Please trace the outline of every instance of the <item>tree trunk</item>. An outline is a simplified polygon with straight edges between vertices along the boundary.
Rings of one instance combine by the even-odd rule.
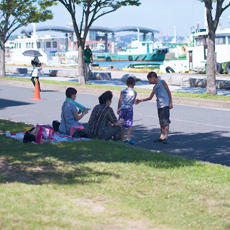
[[[208,46],[207,63],[207,83],[207,91],[209,94],[216,95],[217,93],[216,85],[215,74],[215,54],[214,56],[215,48],[215,31],[209,31],[208,38]]]
[[[0,64],[0,77],[5,77],[5,46],[4,39],[1,39],[1,47],[0,54],[1,52],[0,59],[1,57]]]
[[[78,47],[78,74],[79,84],[85,85],[86,81],[85,83],[84,70],[84,45],[81,45],[81,43]]]

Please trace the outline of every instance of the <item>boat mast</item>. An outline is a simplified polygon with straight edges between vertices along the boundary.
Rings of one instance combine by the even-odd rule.
[[[137,29],[137,34],[138,44],[138,48],[139,46],[139,33],[140,31],[138,27]]]
[[[31,37],[34,41],[34,49],[37,49],[37,37],[38,39],[36,32],[36,23],[32,23],[33,29],[33,33]]]
[[[176,35],[176,26],[175,23],[173,27],[174,31],[174,40],[173,38],[174,41],[172,42],[176,43],[177,42]]]
[[[36,39],[37,38],[36,31],[36,23],[32,23],[33,27],[33,38]]]

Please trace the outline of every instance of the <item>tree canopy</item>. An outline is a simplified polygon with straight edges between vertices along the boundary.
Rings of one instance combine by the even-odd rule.
[[[52,0],[1,0],[0,3],[0,33],[1,39],[4,39],[4,43],[5,43],[13,32],[19,28],[33,22],[45,21],[45,20],[53,18],[52,13],[51,11],[46,8],[56,3]]]
[[[216,30],[218,26],[219,20],[221,15],[230,5],[230,1],[220,0],[201,0],[199,1],[204,2],[207,12],[207,18],[209,30]],[[213,12],[213,4],[216,4],[216,9],[214,13]],[[226,4],[223,3],[225,2]],[[213,13],[214,15],[211,14]],[[227,2],[229,3],[226,3]]]
[[[120,7],[125,6],[131,5],[132,6],[137,6],[141,5],[140,0],[59,0],[60,4],[61,2],[69,12],[71,16],[75,32],[78,40],[84,39],[83,40],[85,41],[89,29],[92,25],[94,21],[106,14],[113,12],[119,9]],[[79,23],[76,21],[76,17],[77,13],[81,14],[81,20]],[[81,7],[82,11],[81,12],[77,12],[77,8],[76,7],[77,5]],[[82,32],[84,29],[84,34],[82,38],[81,36]]]
[[[113,12],[124,6],[137,6],[141,5],[140,0],[57,0],[63,4],[70,14],[77,39],[79,53],[78,64],[79,73],[80,79],[83,75],[83,67],[84,69],[83,62],[84,64],[83,57],[83,51],[86,39],[88,32],[94,21],[101,17],[105,15]],[[80,22],[77,22],[76,15],[81,16]],[[77,12],[77,6],[80,6],[81,11]]]
[[[44,21],[48,19],[52,19],[53,17],[52,12],[46,8],[53,5],[57,3],[52,0],[0,0],[0,37],[1,57],[0,72],[0,76],[5,76],[5,43],[14,31],[15,31],[19,28],[26,25],[30,23],[35,23],[40,21]]]

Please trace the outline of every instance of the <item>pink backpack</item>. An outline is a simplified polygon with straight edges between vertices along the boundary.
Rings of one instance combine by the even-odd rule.
[[[50,142],[51,140],[54,136],[54,128],[46,125],[37,125],[36,127],[35,142],[39,144],[44,143]]]

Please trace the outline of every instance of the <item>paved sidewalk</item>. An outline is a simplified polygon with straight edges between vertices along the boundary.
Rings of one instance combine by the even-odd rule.
[[[198,106],[210,108],[216,108],[221,109],[230,110],[230,101],[221,101],[205,99],[180,97],[173,96],[173,103],[176,104],[195,106]],[[0,78],[0,84],[5,85],[11,85],[15,86],[33,88],[32,82],[15,81],[11,80],[4,80],[4,78]],[[93,95],[98,95],[102,94],[105,90],[106,89],[101,89],[82,87],[77,87],[78,93]],[[41,83],[41,86],[42,90],[52,90],[65,91],[68,86],[66,85],[47,84]],[[145,98],[149,96],[149,94],[138,93],[138,99],[142,99]],[[120,91],[113,91],[113,95],[118,98],[120,94]],[[62,80],[67,80],[72,82],[77,80],[78,79],[74,79],[66,78]],[[62,78],[55,78],[57,77],[53,78],[53,79],[57,80]],[[46,79],[46,77],[42,77],[42,79]],[[123,83],[123,84],[125,88],[125,83]],[[152,87],[154,86],[150,85],[152,89]],[[27,77],[29,76],[24,76]]]
[[[125,83],[120,81],[121,77],[125,74],[129,73],[134,75],[138,78],[141,79],[141,82],[137,82],[135,87],[137,88],[141,88],[152,89],[154,85],[150,85],[148,81],[147,80],[147,73],[131,73],[127,71],[119,70],[106,70],[106,72],[111,72],[112,81],[106,80],[89,80],[89,83],[97,84],[102,85],[110,85],[125,86]],[[70,67],[44,67],[43,70],[45,75],[39,78],[44,80],[65,81],[78,82],[78,79],[74,78],[62,77],[50,77],[49,75],[49,71],[52,70],[63,70],[78,71],[78,69]],[[170,85],[169,83],[169,87],[171,91],[177,92],[198,93],[202,93],[206,92],[206,88],[194,87],[187,87],[175,85]],[[192,77],[200,79],[204,79],[204,75],[199,74],[193,75],[174,73],[170,74],[157,74],[161,77],[167,80],[167,78],[181,78]],[[28,74],[23,75],[25,74],[18,75],[20,74],[7,73],[7,76],[18,77],[23,77],[30,78],[32,70],[32,67],[26,67],[28,70]],[[230,95],[230,90],[226,90],[218,89],[217,92],[218,95]],[[218,80],[230,80],[230,76],[226,75],[220,75],[215,78]],[[25,66],[17,66],[17,68],[25,68]],[[16,66],[12,66],[13,69]],[[7,66],[8,68],[11,66]]]
[[[226,101],[219,101],[206,99],[190,98],[177,97],[173,96],[173,103],[178,104],[186,105],[207,107],[225,109],[230,110],[230,102]],[[124,71],[107,70],[111,72],[112,80],[89,80],[89,83],[104,85],[126,86],[126,84],[120,81],[121,77],[126,74],[130,72]],[[43,67],[44,75],[40,79],[56,81],[79,82],[77,78],[61,77],[50,77],[48,72],[52,69],[64,69],[60,67]],[[185,87],[181,86],[169,85],[170,90],[173,92],[201,93],[206,92],[206,88],[192,87]],[[152,89],[154,85],[150,85],[146,77],[148,73],[133,73],[136,77],[141,79],[141,82],[137,82],[135,88],[139,88]],[[78,87],[78,92],[86,94],[94,94],[98,95],[105,91],[102,89],[91,89],[84,87]],[[10,84],[27,87],[33,87],[32,83],[24,82],[20,82],[14,81],[10,83],[9,81],[4,81],[4,78],[0,80],[1,84]],[[31,78],[32,67],[27,67],[28,71],[28,74],[21,74],[7,73],[7,76],[17,77],[24,78]],[[67,86],[54,85],[48,84],[42,84],[42,89],[46,89],[65,90]],[[177,77],[181,77],[185,76],[188,77],[188,74],[178,74],[159,74],[160,77],[165,78],[174,76]],[[230,95],[230,90],[221,90],[217,89],[218,95]],[[230,80],[230,76],[226,76],[218,76],[218,79]],[[144,98],[150,95],[148,94],[138,94],[138,98]],[[197,78],[204,78],[204,75],[193,75]],[[66,67],[65,70],[69,69],[73,71],[77,71],[77,69]],[[115,96],[119,96],[120,92],[116,91],[118,92],[113,92]]]

